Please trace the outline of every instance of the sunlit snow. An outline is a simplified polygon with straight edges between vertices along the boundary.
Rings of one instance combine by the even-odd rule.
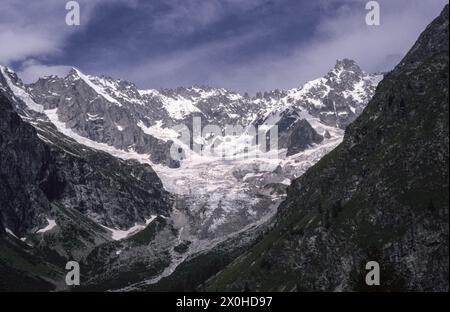
[[[47,218],[48,225],[45,227],[37,231],[36,233],[43,233],[47,232],[51,230],[57,225],[55,220],[53,219],[51,219]]]

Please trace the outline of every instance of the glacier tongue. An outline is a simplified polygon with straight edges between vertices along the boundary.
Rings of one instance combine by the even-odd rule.
[[[249,224],[257,222],[265,216],[275,214],[277,203],[283,199],[283,192],[278,192],[275,188],[283,188],[286,179],[292,180],[304,172],[324,155],[341,142],[343,135],[343,130],[323,125],[315,118],[309,118],[310,122],[319,129],[325,129],[332,130],[332,137],[317,145],[300,153],[284,158],[265,157],[263,153],[257,158],[247,158],[236,155],[236,159],[232,160],[199,156],[186,159],[181,164],[180,168],[169,168],[165,166],[152,163],[148,154],[141,154],[134,151],[128,151],[120,150],[106,144],[93,141],[77,134],[58,119],[57,109],[43,111],[60,132],[80,143],[89,147],[107,152],[119,158],[126,159],[135,159],[142,163],[151,165],[162,181],[165,189],[178,196],[177,205],[183,207],[182,212],[186,215],[185,222],[180,222],[179,226],[190,230],[193,237],[204,239],[225,236],[237,231]]]

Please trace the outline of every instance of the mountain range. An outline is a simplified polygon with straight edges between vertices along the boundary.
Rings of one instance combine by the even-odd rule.
[[[140,90],[133,83],[109,77],[87,75],[74,67],[66,77],[49,76],[25,85],[11,69],[0,66],[0,254],[0,290],[266,290],[289,291],[316,290],[366,290],[363,278],[365,260],[375,260],[381,263],[385,282],[382,290],[448,290],[448,5],[439,17],[429,25],[411,50],[394,70],[385,74],[367,74],[352,60],[340,59],[328,73],[297,88],[259,93],[252,97],[221,88],[197,86],[157,90]],[[278,147],[249,156],[246,144],[251,127],[277,131]],[[222,133],[228,125],[241,126],[244,132],[233,135],[203,133],[187,142],[181,142],[178,127],[183,124],[194,134],[193,119],[216,126]],[[65,263],[71,260],[81,262],[82,284],[71,289],[64,283]],[[232,158],[214,157],[197,152],[192,146],[205,150],[213,145]],[[175,143],[184,153],[183,159],[174,159],[169,151]]]

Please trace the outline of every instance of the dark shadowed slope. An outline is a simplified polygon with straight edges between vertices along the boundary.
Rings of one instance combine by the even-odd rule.
[[[441,14],[427,27],[411,50],[402,61],[379,85],[375,95],[363,113],[347,130],[343,143],[290,186],[287,200],[281,205],[274,229],[260,243],[236,260],[207,284],[206,288],[212,290],[271,290],[284,291],[325,290],[420,290],[425,291],[448,290],[449,257],[448,252],[449,189],[448,182],[449,132],[448,63],[449,59],[448,38],[448,4]],[[365,264],[372,260],[379,261],[381,268],[381,285],[369,288],[365,283]]]

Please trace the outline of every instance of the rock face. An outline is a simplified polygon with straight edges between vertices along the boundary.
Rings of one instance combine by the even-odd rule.
[[[293,128],[288,140],[287,145],[287,157],[295,154],[306,149],[313,144],[317,144],[323,141],[323,137],[317,133],[307,121],[302,118]]]
[[[277,290],[281,291],[326,290],[391,290],[448,291],[449,247],[449,166],[449,104],[448,87],[449,81],[448,16],[448,4],[441,14],[429,25],[403,60],[379,85],[373,98],[359,118],[347,128],[343,143],[322,159],[289,187],[287,200],[280,206],[274,227],[261,242],[229,266],[205,286],[210,290]],[[370,261],[377,261],[380,265],[381,286],[367,286],[365,282],[365,264]]]
[[[48,200],[44,192],[39,185],[46,180],[45,171],[41,169],[46,166],[47,162],[50,157],[50,150],[37,138],[35,129],[30,125],[24,123],[21,119],[13,110],[8,100],[0,94],[0,109],[2,113],[2,117],[0,120],[0,179],[1,183],[0,192],[0,217],[2,222],[0,226],[4,232],[5,226],[14,232],[22,234],[28,229],[40,223],[43,219],[39,214],[48,213],[50,209]]]

